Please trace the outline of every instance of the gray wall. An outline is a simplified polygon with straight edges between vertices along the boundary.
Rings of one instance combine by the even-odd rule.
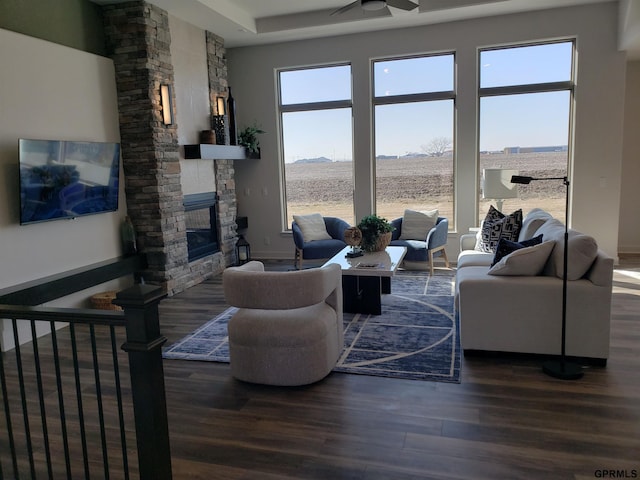
[[[101,11],[101,7],[87,0],[1,0],[0,5],[0,28],[6,29],[63,45],[101,55],[105,55],[105,45]]]
[[[463,233],[476,224],[477,212],[476,178],[478,169],[477,146],[477,49],[480,47],[576,36],[579,53],[577,78],[575,122],[575,143],[573,153],[573,205],[572,226],[596,237],[600,245],[608,254],[617,257],[621,181],[625,72],[625,55],[617,50],[617,3],[604,4],[487,18],[406,29],[228,50],[229,81],[237,101],[239,124],[250,123],[255,119],[269,133],[261,136],[262,158],[259,162],[236,162],[239,214],[248,216],[250,223],[248,237],[255,257],[283,258],[292,257],[293,244],[290,234],[283,231],[282,213],[280,152],[277,116],[275,69],[338,62],[351,62],[354,80],[360,82],[354,86],[355,217],[360,218],[371,211],[373,194],[369,180],[373,175],[369,75],[371,58],[418,53],[456,50],[457,66],[456,186],[457,232]],[[458,234],[451,234],[447,249],[454,258],[458,250]]]

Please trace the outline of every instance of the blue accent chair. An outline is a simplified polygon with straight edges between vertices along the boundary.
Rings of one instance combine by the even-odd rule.
[[[444,217],[438,217],[436,224],[428,233],[424,241],[420,240],[404,240],[399,238],[402,231],[402,218],[398,218],[391,221],[391,223],[395,229],[392,234],[391,246],[403,246],[407,248],[407,252],[403,261],[429,262],[430,274],[433,275],[434,271],[433,261],[435,256],[442,256],[445,262],[446,269],[450,267],[449,261],[446,254],[445,247],[447,242],[448,230],[448,219]]]
[[[344,240],[344,231],[351,226],[345,221],[336,217],[323,217],[327,232],[333,238],[325,240],[316,240],[304,243],[302,232],[295,221],[292,222],[292,227],[293,237],[296,249],[295,254],[295,265],[297,269],[302,269],[302,265],[303,259],[327,259],[332,257],[347,245]]]

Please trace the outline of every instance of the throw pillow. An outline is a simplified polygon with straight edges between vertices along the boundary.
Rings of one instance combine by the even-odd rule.
[[[435,225],[437,221],[439,213],[438,209],[427,211],[417,211],[406,209],[403,216],[400,239],[405,240],[416,240],[425,241],[428,233]]]
[[[505,215],[490,205],[489,211],[483,222],[481,230],[481,239],[480,250],[487,253],[495,253],[498,242],[502,238],[512,241],[517,241],[520,229],[522,225],[522,210],[519,209],[509,215]]]
[[[571,281],[580,279],[587,273],[596,257],[598,251],[598,247],[597,243],[593,237],[584,234],[575,230],[568,229],[568,258],[567,279]],[[556,219],[553,219],[546,222],[543,226],[538,229],[537,234],[543,234],[546,240],[555,240],[556,246],[549,260],[549,262],[545,270],[545,274],[561,278],[563,277],[564,255],[564,224]]]
[[[524,248],[533,246],[542,243],[543,234],[541,234],[533,238],[519,242],[515,242],[502,238],[499,240],[493,262],[492,262],[491,266],[493,266],[497,263],[504,257],[512,253],[517,250]]]
[[[300,215],[293,215],[294,220],[302,232],[304,244],[311,241],[331,239],[331,236],[328,234],[324,220],[321,214],[317,213],[318,214]]]
[[[537,245],[516,250],[512,253],[504,257],[489,270],[487,274],[501,276],[536,276],[541,274],[548,259],[555,245],[554,241],[547,241]]]
[[[548,220],[553,217],[547,212],[538,208],[534,208],[524,217],[518,239],[519,242],[534,237],[536,231]]]

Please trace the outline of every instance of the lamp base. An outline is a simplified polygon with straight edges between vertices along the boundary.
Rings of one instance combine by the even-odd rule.
[[[543,363],[543,372],[546,374],[555,378],[566,380],[574,380],[582,378],[584,374],[582,367],[579,365],[571,362],[559,360],[554,360]]]

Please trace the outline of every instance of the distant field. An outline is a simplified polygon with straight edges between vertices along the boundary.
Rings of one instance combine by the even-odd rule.
[[[405,208],[424,209],[438,208],[442,216],[453,218],[452,172],[450,158],[429,157],[382,160],[377,163],[377,200],[378,214],[390,219],[401,216]],[[353,186],[351,161],[314,164],[286,164],[289,225],[293,214],[302,214],[318,212],[343,218],[353,223]],[[523,174],[537,177],[564,176],[566,172],[566,152],[482,155],[480,164],[485,168],[516,168]],[[505,200],[503,210],[510,212],[520,207],[525,212],[534,207],[545,208],[559,218],[564,219],[565,187],[559,182],[534,182],[529,185],[519,185],[519,199]],[[480,208],[481,216],[492,202],[481,200]]]

